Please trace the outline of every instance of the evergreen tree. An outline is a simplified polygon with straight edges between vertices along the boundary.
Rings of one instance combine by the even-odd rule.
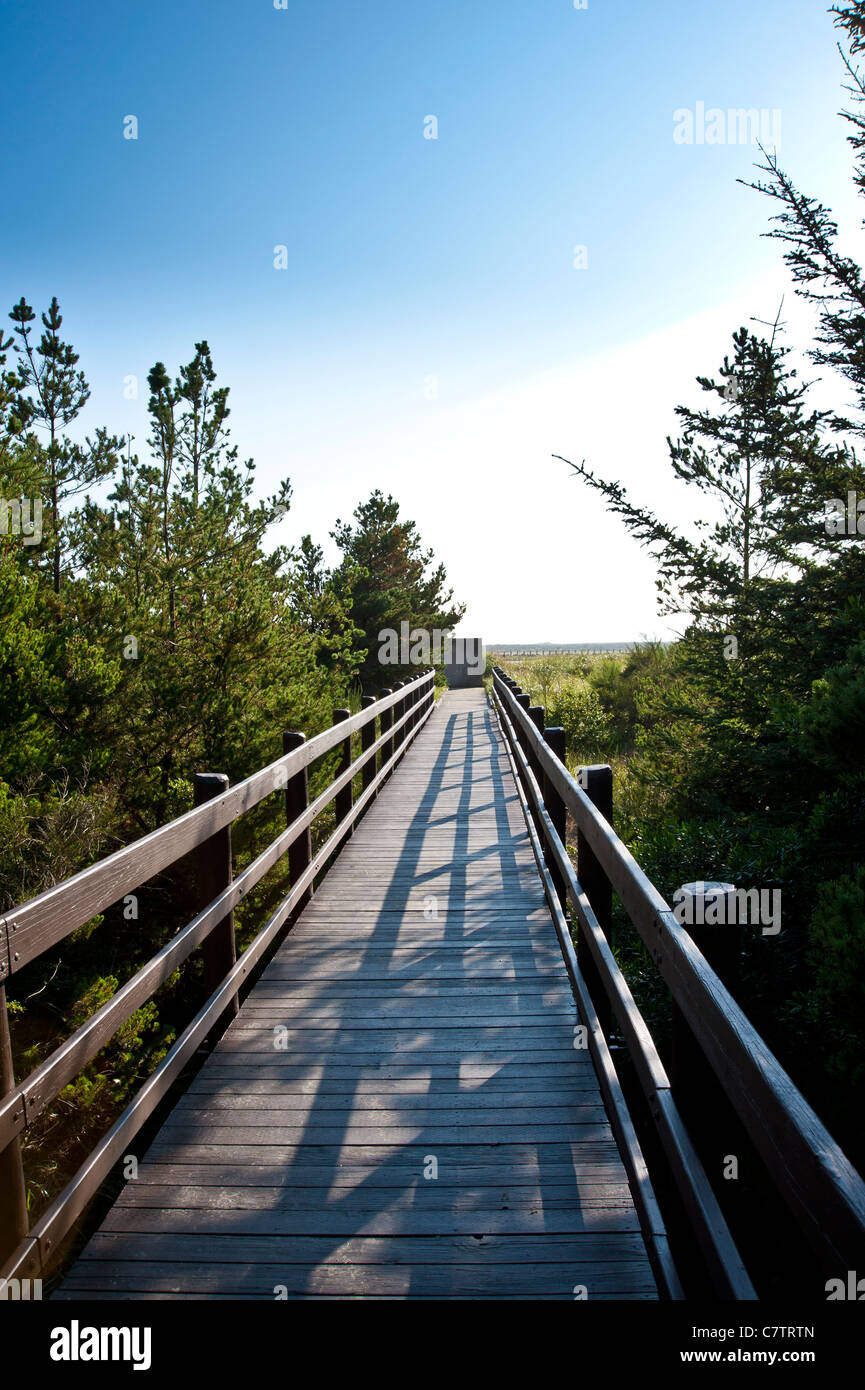
[[[211,389],[215,376],[205,344],[198,344],[196,356],[172,388],[165,366],[158,362],[149,374],[152,460],[127,459],[106,507],[89,501],[77,517],[77,536],[86,559],[90,586],[98,591],[104,632],[123,669],[122,717],[116,734],[124,750],[128,806],[144,829],[175,814],[192,772],[210,765],[238,777],[273,756],[273,729],[284,725],[289,690],[306,718],[312,713],[301,693],[314,662],[314,638],[292,618],[284,547],[265,554],[261,546],[268,527],[285,512],[291,496],[288,481],[268,501],[253,503],[254,469],[251,461],[240,467],[226,428],[228,388]],[[324,678],[315,677],[316,693],[321,696]]]
[[[650,509],[633,504],[620,483],[599,478],[583,464],[569,463],[575,474],[601,493],[640,543],[653,551],[658,562],[662,612],[687,614],[691,621],[720,629],[747,611],[763,580],[800,574],[834,548],[824,524],[825,507],[813,507],[813,494],[824,495],[827,478],[834,487],[846,472],[846,455],[836,447],[824,445],[820,433],[826,414],[805,409],[806,386],[796,381],[797,373],[785,363],[790,350],[776,343],[777,322],[770,341],[756,336],[744,327],[733,335],[734,354],[725,357],[718,378],[697,377],[700,387],[710,398],[711,406],[699,411],[680,405],[675,412],[685,427],[680,440],[667,440],[674,475],[702,494],[689,535],[658,519]]]
[[[820,327],[816,346],[809,352],[815,363],[831,366],[845,377],[854,388],[858,419],[839,412],[835,417],[836,428],[861,436],[865,431],[865,273],[855,261],[840,250],[837,224],[829,209],[816,198],[802,193],[780,165],[777,155],[764,153],[765,163],[759,166],[767,179],[746,183],[781,206],[773,220],[777,225],[765,235],[780,241],[785,248],[784,259],[792,274],[799,295],[818,306]],[[860,195],[865,195],[865,83],[852,58],[865,48],[865,0],[854,0],[853,4],[833,6],[837,25],[847,32],[850,53],[841,52],[850,83],[844,87],[853,102],[852,109],[842,113],[851,128],[848,139],[855,155],[854,182]]]
[[[365,652],[357,647],[364,637],[363,631],[355,626],[349,612],[350,600],[346,603],[343,596],[351,587],[344,570],[339,587],[333,573],[323,565],[323,549],[313,542],[309,534],[302,536],[299,551],[295,554],[289,580],[292,612],[305,630],[314,635],[316,642],[316,661],[327,669],[340,672],[348,685],[354,681]]]
[[[357,654],[363,653],[359,674],[365,691],[373,693],[383,684],[412,674],[411,666],[383,668],[378,659],[380,644],[379,633],[387,628],[399,632],[401,622],[408,622],[411,628],[452,631],[465,612],[464,604],[453,603],[453,589],[446,589],[446,572],[443,563],[432,568],[434,551],[423,549],[415,522],[400,519],[398,502],[375,489],[366,502],[360,504],[353,513],[356,525],[337,520],[331,535],[343,553],[343,559],[333,576],[338,594],[350,599],[352,620],[363,635]]]
[[[62,556],[64,552],[63,503],[115,472],[122,441],[101,428],[83,446],[71,440],[66,432],[89,399],[90,391],[84,373],[77,369],[78,357],[71,345],[61,340],[60,331],[63,322],[56,296],[41,317],[43,332],[38,344],[33,342],[32,327],[36,314],[22,297],[10,313],[17,341],[18,365],[9,379],[15,394],[11,411],[17,433],[31,426],[45,430],[48,443],[39,445],[37,455],[43,464],[44,484],[48,494],[52,559],[53,592],[60,593]],[[36,440],[31,438],[31,445],[35,452]]]

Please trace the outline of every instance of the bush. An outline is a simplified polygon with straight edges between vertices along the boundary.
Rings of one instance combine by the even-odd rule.
[[[853,875],[822,883],[818,891],[816,906],[809,925],[809,935],[813,950],[814,998],[834,1036],[833,1045],[826,1059],[827,1069],[857,1085],[865,1081],[865,865]]]
[[[565,731],[569,753],[586,759],[597,756],[610,734],[611,720],[594,691],[584,684],[569,683],[555,690],[547,714],[547,724],[561,726]]]

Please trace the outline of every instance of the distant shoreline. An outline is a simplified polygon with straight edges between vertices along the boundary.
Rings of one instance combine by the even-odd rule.
[[[485,648],[488,652],[498,655],[517,655],[546,654],[608,651],[612,652],[630,650],[638,646],[646,645],[646,641],[622,641],[616,642],[558,643],[541,642],[537,643],[486,643]]]

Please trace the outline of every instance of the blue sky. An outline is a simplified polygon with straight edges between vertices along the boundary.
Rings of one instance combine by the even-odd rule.
[[[202,336],[210,342],[220,380],[231,387],[233,435],[242,457],[255,456],[262,493],[291,476],[295,502],[273,537],[290,543],[309,530],[318,540],[376,486],[393,492],[440,556],[468,609],[465,628],[490,640],[605,640],[657,631],[651,563],[549,454],[587,456],[645,500],[685,518],[690,504],[671,488],[664,444],[676,404],[692,399],[695,374],[714,371],[738,323],[773,316],[785,287],[779,246],[762,238],[772,207],[735,180],[752,176],[756,152],[749,146],[679,146],[672,141],[674,110],[696,106],[781,110],[781,161],[801,187],[833,207],[855,252],[859,236],[841,108],[842,69],[827,0],[591,0],[582,12],[569,0],[289,0],[282,11],[269,0],[133,5],[5,2],[0,20],[7,101],[0,287],[9,306],[23,294],[39,311],[55,293],[94,392],[81,427],[101,424],[145,442],[146,373],[158,357],[175,372]],[[140,377],[139,401],[122,398],[127,375]],[[123,139],[125,116],[138,117],[138,140]],[[792,345],[801,320],[787,290]],[[423,139],[426,116],[438,118],[438,140]],[[588,268],[574,269],[574,246],[587,246]],[[274,269],[274,246],[287,247],[287,269]]]

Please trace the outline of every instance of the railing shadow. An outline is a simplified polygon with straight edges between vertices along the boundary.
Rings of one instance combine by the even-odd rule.
[[[538,1121],[508,1125],[509,1100],[515,1082],[529,1090],[547,1049],[526,1048],[526,1030],[481,1020],[502,1018],[497,990],[515,1006],[514,1017],[548,1023],[551,1015],[562,1015],[561,1042],[545,1062],[562,1082],[557,1101],[576,1106],[580,1093],[568,1086],[576,1065],[568,1044],[576,1015],[507,761],[489,707],[473,706],[444,715],[444,731],[429,725],[403,761],[247,1001],[241,1014],[155,1142],[148,1159],[157,1164],[195,1164],[195,1158],[171,1159],[171,1153],[200,1151],[214,1135],[214,1095],[227,1099],[249,1080],[314,1086],[308,1107],[272,1111],[275,1130],[281,1115],[304,1118],[294,1137],[275,1147],[268,1173],[279,1178],[271,1206],[223,1213],[218,1228],[228,1237],[259,1228],[264,1249],[266,1220],[284,1211],[286,1234],[310,1262],[299,1296],[321,1293],[321,1266],[337,1262],[351,1240],[438,1238],[440,1262],[434,1245],[390,1278],[403,1296],[464,1296],[474,1267],[486,1291],[492,1272],[482,1261],[490,1245],[519,1244],[521,1269],[497,1263],[498,1291],[515,1296],[551,1291],[554,1265],[538,1272],[534,1236],[555,1234],[566,1260],[575,1236],[615,1222],[583,1204],[572,1140],[532,1139]],[[272,1002],[276,1019],[281,996],[291,1008],[287,1059],[263,1064],[259,1050],[232,1050],[247,1030],[248,1009]],[[422,1118],[438,1099],[444,1111],[467,1095],[494,1121],[469,1149],[479,1173],[465,1174],[466,1145],[442,1144],[442,1125]],[[392,1111],[404,1109],[413,1137],[402,1144],[357,1143],[357,1129],[374,1134],[376,1110],[363,1104],[376,1080]],[[401,787],[418,778],[427,779],[398,838],[396,860],[367,858],[367,851],[386,843],[375,823],[401,800]],[[375,913],[369,935],[312,946],[326,912],[334,926],[346,913],[339,894],[350,880],[358,911]],[[398,1050],[371,1051],[370,1028],[358,1026],[360,1001],[381,1001],[383,1025],[400,1028]],[[471,1017],[452,1022],[483,1029],[481,1047],[447,1047],[451,1004],[463,1001]],[[265,1270],[280,1273],[273,1283],[292,1286],[289,1268],[255,1262],[231,1277],[238,1293],[260,1291]],[[321,1206],[286,1207],[313,1168]],[[364,860],[374,908],[363,908],[364,887],[351,877]],[[491,813],[495,824],[489,843],[477,845],[474,829],[488,828]],[[183,1118],[197,1103],[213,1106],[189,1125]],[[321,1007],[337,1028],[315,1028]],[[429,1158],[438,1162],[439,1178],[423,1177]],[[424,767],[432,739],[441,739],[429,770]],[[442,831],[454,830],[450,850],[441,846]],[[454,1188],[465,1196],[452,1217]],[[597,1153],[612,1156],[614,1145],[603,1143]],[[498,1151],[494,1164],[477,1151]],[[529,1114],[544,1110],[532,1096]],[[442,861],[427,866],[429,849]],[[506,980],[520,990],[499,991]],[[403,1085],[426,1087],[408,1094]]]

